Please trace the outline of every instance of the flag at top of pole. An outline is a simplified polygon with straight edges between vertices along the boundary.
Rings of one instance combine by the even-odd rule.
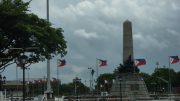
[[[136,59],[134,60],[135,66],[139,66],[144,65],[146,64],[146,60],[144,59]]]
[[[180,60],[178,56],[170,56],[170,64],[174,64],[179,62]]]
[[[18,61],[17,63],[16,61],[16,67],[21,67],[22,69],[23,65],[23,64]]]
[[[99,60],[98,65],[100,67],[108,66],[107,65],[107,61],[105,60],[97,59]]]
[[[20,67],[22,70],[23,65],[22,61],[21,63],[20,60],[16,60],[16,67]]]
[[[65,59],[61,60],[62,59],[58,59],[57,63],[57,67],[62,67],[66,65],[66,63]]]

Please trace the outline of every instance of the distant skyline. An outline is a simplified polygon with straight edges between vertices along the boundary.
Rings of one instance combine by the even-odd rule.
[[[81,78],[83,82],[89,84],[90,72],[87,67],[91,67],[95,69],[96,63],[96,58],[107,60],[107,66],[99,69],[99,74],[106,73],[112,73],[122,61],[123,55],[122,37],[123,33],[123,22],[128,19],[132,22],[132,26],[134,50],[134,59],[142,58],[146,59],[146,65],[139,67],[141,72],[143,72],[151,74],[157,66],[156,67],[156,63],[159,62],[159,66],[163,67],[164,66],[168,67],[169,61],[169,56],[175,55],[180,56],[180,50],[179,52],[180,42],[180,22],[180,0],[112,0],[49,0],[50,17],[50,21],[54,27],[60,27],[64,29],[64,35],[67,42],[67,47],[68,54],[62,59],[66,59],[66,66],[59,68],[59,77],[63,83],[73,82],[71,81],[77,76]],[[46,0],[32,0],[29,8],[30,12],[36,14],[41,18],[46,19]],[[31,78],[43,78],[46,74],[46,61],[31,65],[29,73]],[[7,69],[1,74],[6,76],[8,80],[9,79],[16,79],[16,65],[14,64],[6,68]],[[56,77],[57,64],[57,60],[60,57],[56,57],[51,60],[51,77]],[[180,63],[170,65],[176,71],[180,71]],[[18,77],[22,79],[22,70],[18,69]],[[28,1],[30,0],[23,0]]]

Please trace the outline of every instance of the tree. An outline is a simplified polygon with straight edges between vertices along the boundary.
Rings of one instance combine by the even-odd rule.
[[[180,87],[180,71],[176,73],[175,86]]]
[[[60,94],[63,95],[74,95],[75,93],[75,82],[71,83],[65,84],[62,84],[60,87]],[[80,95],[84,95],[88,93],[89,92],[89,88],[81,82],[79,82],[77,83],[78,87],[77,90],[78,88],[78,92]]]
[[[160,92],[162,89],[163,88],[165,88],[166,91],[168,91],[168,87],[169,77],[170,76],[171,80],[172,87],[174,87],[176,82],[175,83],[176,79],[176,72],[172,69],[167,68],[163,67],[165,68],[156,68],[154,71],[151,76],[153,77],[153,81],[156,83],[159,88],[158,88]],[[170,74],[169,76],[169,72]]]
[[[97,90],[97,86],[98,86],[99,91],[102,84],[103,86],[103,88],[104,90],[109,92],[113,82],[113,79],[115,79],[115,74],[113,73],[104,73],[106,74],[101,74],[97,79],[97,83],[96,88]]]
[[[66,47],[66,42],[64,39],[63,33],[63,29],[61,28],[53,28],[49,22],[47,20],[39,18],[38,16],[28,11],[28,7],[30,2],[24,2],[21,0],[1,0],[0,3],[0,55],[0,69],[2,69],[15,62],[13,60],[19,57],[22,53],[29,52],[34,53],[29,55],[25,54],[28,56],[28,62],[31,63],[42,61],[45,59],[49,59],[53,57],[55,55],[60,54],[62,58],[67,52],[66,50],[67,46]],[[33,49],[28,49],[28,47],[37,47],[39,48],[35,50]],[[19,48],[22,50],[15,50],[12,48]]]

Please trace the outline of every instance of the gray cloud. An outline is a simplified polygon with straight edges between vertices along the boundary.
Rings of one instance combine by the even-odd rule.
[[[159,60],[160,65],[164,65],[168,66],[168,56],[173,55],[180,55],[178,49],[180,46],[180,30],[179,25],[180,17],[179,13],[180,9],[180,1],[178,0],[113,0],[50,0],[50,20],[55,27],[61,27],[65,30],[64,34],[67,41],[68,49],[68,53],[66,57],[67,64],[64,68],[60,68],[60,76],[63,82],[70,82],[74,76],[78,75],[84,80],[89,80],[88,70],[87,68],[91,66],[95,68],[96,62],[96,58],[107,59],[109,65],[105,68],[100,68],[100,73],[111,72],[121,63],[122,59],[122,23],[127,19],[131,20],[133,25],[134,51],[136,58],[145,58],[147,61],[147,65],[139,69],[143,72],[152,73],[155,67],[155,63]],[[29,10],[42,18],[46,18],[46,0],[32,0]],[[46,62],[42,63],[31,65],[31,75],[35,77],[42,77],[46,72]],[[52,72],[52,76],[56,76],[56,58],[51,60]],[[171,66],[176,70],[180,70],[177,65]],[[8,74],[9,78],[14,78],[14,76]],[[10,68],[5,71],[9,71],[13,68]],[[43,71],[45,72],[38,72]]]

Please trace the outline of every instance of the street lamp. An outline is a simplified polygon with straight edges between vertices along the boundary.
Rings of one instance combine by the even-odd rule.
[[[28,57],[27,56],[23,54],[24,55],[20,55],[18,59],[17,57],[16,64],[19,65],[23,70],[23,101],[25,101],[25,68],[26,70],[25,64],[27,64],[27,61]]]
[[[100,95],[104,96],[103,95],[104,90],[103,92],[103,86],[104,85],[100,84]]]
[[[73,81],[75,84],[75,94],[77,97],[77,101],[78,101],[78,88],[77,90],[78,87],[77,82],[80,82],[82,80],[80,78],[76,77],[77,78],[73,79]]]
[[[122,101],[122,93],[121,86],[122,78],[120,76],[119,78],[120,90],[119,88],[120,92],[120,101]]]
[[[29,74],[30,68],[26,68],[28,73],[28,77],[27,86],[27,91],[26,89],[27,93],[27,96],[29,96],[30,88],[29,90],[30,85]]]
[[[90,78],[89,83],[90,81],[90,85],[89,89],[90,87],[90,93],[92,89],[91,86],[92,86],[91,81],[92,81],[91,78],[91,73],[90,74]],[[90,67],[89,67],[88,68],[90,71],[90,73],[92,68]]]
[[[30,52],[27,50],[36,50],[40,48],[36,47],[25,47],[27,48],[24,47],[22,48],[10,48],[10,50],[22,50],[22,53],[20,55],[15,61],[17,65],[18,66],[22,68],[23,70],[23,101],[25,101],[25,92],[26,94],[25,87],[25,69],[32,64],[30,62],[29,65],[25,66],[28,62],[28,56],[25,55],[25,52]]]
[[[6,77],[4,76],[2,77],[1,73],[0,75],[0,99],[1,101],[2,93],[3,89],[2,88],[3,84],[5,84]],[[6,94],[5,92],[5,96],[6,98]]]
[[[5,84],[6,78],[5,76],[2,77],[1,73],[0,76],[0,91],[4,91],[3,90],[2,88],[3,84]]]
[[[92,95],[93,93],[93,82],[94,82],[93,78],[94,72],[95,72],[93,68],[89,67],[88,68],[90,71],[90,92],[92,89]]]
[[[94,83],[93,76],[95,71],[94,70],[94,69],[91,70],[92,82],[92,92],[93,90]]]

